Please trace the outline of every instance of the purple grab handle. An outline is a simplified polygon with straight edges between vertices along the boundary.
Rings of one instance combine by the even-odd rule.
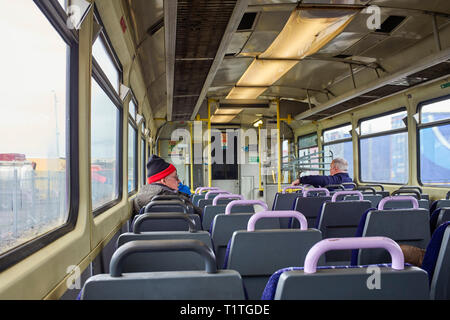
[[[259,206],[263,207],[264,211],[268,211],[269,210],[267,204],[264,202],[260,200],[234,200],[227,204],[225,211],[226,216],[231,214],[231,209],[233,206],[240,205],[261,205]]]
[[[311,191],[324,191],[326,194],[326,196],[329,196],[330,194],[329,190],[326,188],[313,188],[309,189],[303,190],[303,197],[307,197],[307,194]]]
[[[209,199],[209,195],[217,193],[220,194],[226,193],[224,194],[230,194],[230,192],[220,189],[214,189],[216,190],[211,190],[206,193],[205,198],[205,199]]]
[[[203,192],[201,191],[208,190],[217,190],[220,188],[216,187],[200,187],[196,189],[196,193],[198,189],[198,194],[200,194]]]
[[[304,215],[297,211],[290,210],[280,211],[282,210],[278,211],[263,211],[253,214],[249,220],[248,223],[247,227],[247,231],[254,231],[255,229],[255,225],[257,221],[258,220],[262,218],[295,218],[299,221],[301,228],[299,229],[304,230],[308,230],[307,221]]]
[[[340,195],[357,195],[359,196],[359,200],[364,200],[363,194],[359,191],[337,191],[339,192],[335,192],[332,197],[331,202],[336,202],[337,197]]]
[[[283,188],[282,192],[283,194],[287,192],[285,191],[291,189],[296,190],[302,190],[303,192],[304,188],[305,187],[295,186],[288,186],[284,188]]]
[[[399,245],[391,239],[386,237],[350,237],[348,238],[331,238],[323,240],[315,244],[309,251],[305,259],[304,268],[304,273],[315,273],[316,271],[317,263],[321,255],[328,251],[335,250],[362,249],[371,248],[384,248],[390,253],[392,261],[392,268],[396,270],[404,270],[404,255]]]
[[[219,194],[214,198],[212,203],[213,205],[217,205],[217,201],[220,199],[225,199],[236,198],[240,198],[238,199],[242,200],[244,199],[243,195],[236,194],[222,193],[220,194]]]
[[[386,202],[393,201],[411,201],[413,205],[413,209],[417,209],[420,207],[416,198],[411,196],[389,196],[391,197],[386,197],[381,200],[378,205],[378,210],[384,210],[384,206]]]

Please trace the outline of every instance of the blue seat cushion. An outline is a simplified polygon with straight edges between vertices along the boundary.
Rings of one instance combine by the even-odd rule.
[[[430,285],[433,277],[434,272],[439,253],[443,237],[446,229],[450,224],[449,220],[438,227],[433,234],[429,244],[426,249],[422,264],[422,268],[428,273]]]
[[[289,271],[298,270],[304,270],[304,267],[288,267],[276,271],[270,278],[267,283],[262,295],[261,300],[272,300],[274,299],[279,279],[282,273]],[[317,270],[332,269],[345,269],[362,268],[366,268],[370,266],[368,265],[349,266],[343,265],[345,266],[317,266]],[[378,267],[391,267],[391,264],[377,264]],[[405,262],[405,266],[411,266],[411,265]]]
[[[231,243],[232,239],[231,238],[228,242],[225,255],[224,260],[223,269],[227,269],[228,260],[230,252]]]
[[[326,203],[331,201],[324,201],[326,202],[322,203],[321,208],[320,206],[319,214],[317,215],[315,227],[317,230],[319,227],[319,225],[323,209],[323,208],[325,204]]]
[[[367,216],[369,213],[370,212],[376,210],[376,208],[370,208],[362,215],[358,226],[356,232],[355,237],[362,237],[367,217]],[[357,265],[358,255],[359,249],[353,249],[351,255],[351,260],[350,264],[353,266],[355,266]]]
[[[431,234],[433,233],[437,226],[436,226],[439,215],[441,210],[440,208],[436,208],[432,213],[430,219],[430,230]]]

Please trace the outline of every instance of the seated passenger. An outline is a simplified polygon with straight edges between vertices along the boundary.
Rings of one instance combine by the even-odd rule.
[[[148,184],[143,186],[133,201],[133,215],[135,215],[152,200],[153,197],[157,195],[176,195],[185,200],[185,202],[192,205],[195,213],[201,215],[202,213],[201,209],[195,206],[193,206],[187,194],[178,191],[179,181],[176,169],[173,165],[168,163],[163,159],[153,154],[147,164],[147,168]]]
[[[296,186],[300,184],[307,184],[312,185],[316,187],[323,187],[327,185],[333,185],[345,183],[353,182],[348,173],[348,163],[345,159],[341,158],[335,158],[330,165],[330,176],[312,175],[300,177],[293,182],[291,186]],[[300,171],[299,175],[302,173]]]

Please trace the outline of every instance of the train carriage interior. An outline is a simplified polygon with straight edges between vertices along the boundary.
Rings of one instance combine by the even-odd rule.
[[[443,0],[0,0],[0,34],[3,44],[0,54],[4,75],[0,81],[0,137],[0,300],[231,300],[253,301],[288,300],[450,300],[450,1]]]

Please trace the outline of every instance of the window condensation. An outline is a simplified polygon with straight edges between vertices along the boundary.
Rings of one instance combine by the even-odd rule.
[[[118,94],[119,91],[120,79],[120,74],[111,56],[108,51],[105,43],[101,36],[99,36],[92,47],[92,54],[96,61],[100,66],[100,67],[107,77],[109,81]]]
[[[350,177],[353,177],[353,145],[351,140],[352,136],[351,133],[352,127],[351,123],[334,129],[324,130],[323,135],[324,143],[328,143],[323,146],[324,155],[323,156],[324,164],[324,168],[329,171],[324,173],[329,175],[330,165],[331,161],[336,158],[341,158],[345,159],[348,163],[348,173]],[[330,142],[336,141],[336,143],[332,143]]]
[[[450,98],[442,100],[424,105],[423,105],[420,111],[421,124],[427,124],[427,127],[419,129],[420,153],[420,180],[423,184],[430,185],[443,186],[448,188],[450,185]],[[443,121],[445,123],[433,124],[432,122]]]
[[[392,183],[397,184],[404,184],[408,182],[409,169],[408,166],[408,135],[406,131],[406,126],[403,120],[407,115],[407,111],[400,111],[360,122],[361,133],[360,142],[360,151],[361,181],[366,182]],[[404,132],[390,132],[388,131],[404,129]],[[363,137],[370,134],[378,134],[370,137]]]
[[[298,138],[298,144],[299,160],[303,162],[308,162],[311,164],[306,167],[313,168],[319,168],[320,156],[318,153],[319,151],[317,144],[317,134],[309,134],[311,135],[302,136]],[[304,175],[319,175],[321,171],[316,171],[311,169],[309,170],[303,170]]]
[[[430,123],[443,120],[450,120],[450,98],[443,100],[437,102],[425,105],[421,108],[421,123],[423,124]]]
[[[2,99],[0,106],[0,136],[2,137],[0,145],[0,253],[3,253],[57,228],[66,223],[68,218],[69,178],[67,159],[69,147],[66,143],[67,125],[66,109],[69,94],[66,89],[68,79],[69,47],[38,8],[33,1],[20,1],[0,0],[0,36],[5,46],[0,52],[0,59],[3,63],[0,81],[0,95]]]
[[[373,119],[368,120],[361,122],[361,135],[373,134],[402,128],[407,128],[403,120],[407,115],[407,111],[402,111],[392,114],[391,114]]]
[[[406,131],[401,133],[384,135],[380,136],[362,139],[360,141],[361,180],[364,182],[370,182],[393,183],[404,184],[408,182],[408,137]]]
[[[348,163],[348,172],[349,176],[353,178],[353,146],[352,141],[346,141],[348,142],[343,142],[334,144],[326,145],[324,147],[325,154],[329,154],[331,150],[333,155],[333,159],[338,158],[344,158]],[[330,168],[331,158],[326,158],[326,162],[325,169],[330,170]],[[325,174],[329,174],[329,171],[328,173]]]
[[[136,175],[136,169],[135,165],[136,155],[137,149],[136,151],[137,132],[135,128],[130,124],[128,124],[128,193],[132,192],[136,190],[136,183],[135,179]]]
[[[92,195],[92,205],[94,210],[109,202],[118,198],[118,145],[119,141],[118,136],[119,121],[120,113],[118,109],[94,79],[92,79],[91,112],[91,173]]]
[[[337,140],[348,139],[352,137],[351,134],[352,127],[351,125],[347,125],[342,127],[341,127],[324,131],[323,135],[324,139],[324,143],[335,141]]]
[[[133,100],[134,99],[131,99],[129,105],[129,111],[130,117],[134,120],[136,120],[136,106]]]

